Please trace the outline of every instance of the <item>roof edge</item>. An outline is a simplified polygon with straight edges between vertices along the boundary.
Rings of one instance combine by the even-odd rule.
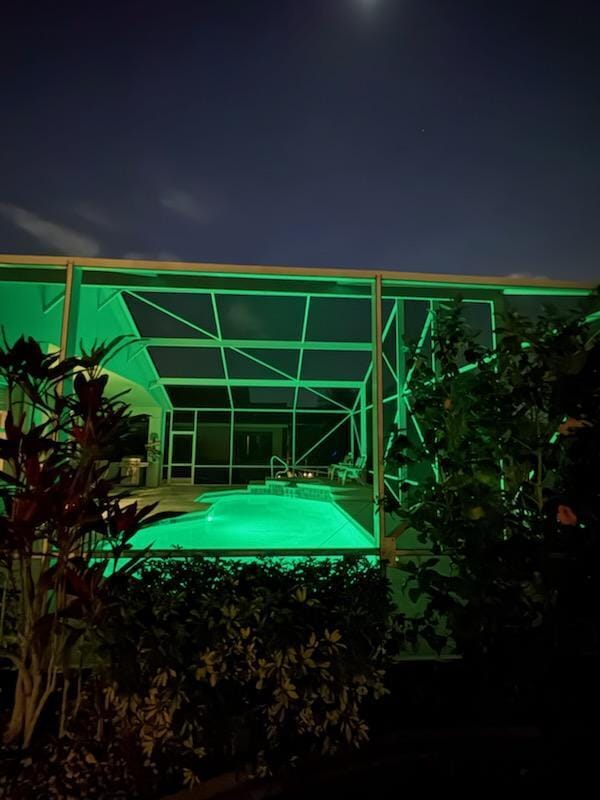
[[[398,271],[379,268],[364,269],[325,267],[282,266],[197,262],[187,262],[78,257],[0,254],[0,266],[66,267],[68,263],[88,269],[101,269],[125,271],[151,271],[179,273],[192,272],[225,275],[265,276],[289,278],[340,279],[348,281],[365,281],[380,275],[386,281],[410,284],[419,283],[423,284],[468,285],[502,289],[513,287],[593,290],[598,283],[581,281],[563,280],[521,276],[484,276],[457,274],[442,274],[426,272]]]

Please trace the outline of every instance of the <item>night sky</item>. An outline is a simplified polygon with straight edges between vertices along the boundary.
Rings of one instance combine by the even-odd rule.
[[[0,252],[376,268],[480,274],[526,274],[562,278],[600,279],[600,4],[593,2],[458,0],[225,0],[187,2],[15,2],[2,15],[0,174]]]

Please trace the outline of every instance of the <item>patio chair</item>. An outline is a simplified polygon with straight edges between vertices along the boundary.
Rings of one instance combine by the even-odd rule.
[[[328,467],[327,476],[329,480],[334,480],[337,472],[349,466],[353,466],[354,462],[354,458],[352,453],[347,453],[343,460],[341,462],[332,464]]]
[[[348,479],[359,481],[366,466],[366,456],[358,456],[354,464],[348,464],[344,466],[340,465],[340,469],[337,471],[339,480],[342,485],[345,485]]]

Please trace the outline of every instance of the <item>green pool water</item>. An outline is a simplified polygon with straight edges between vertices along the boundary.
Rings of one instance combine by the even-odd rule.
[[[134,548],[150,547],[162,550],[172,548],[219,550],[291,550],[302,549],[325,550],[374,548],[373,537],[334,502],[293,497],[237,492],[201,496],[201,502],[210,502],[209,508],[203,511],[190,513],[178,518],[162,522],[139,531],[130,542]]]

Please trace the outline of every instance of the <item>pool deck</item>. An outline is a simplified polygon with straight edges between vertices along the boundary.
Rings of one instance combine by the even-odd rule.
[[[137,501],[141,505],[145,505],[158,502],[157,512],[175,512],[188,513],[202,511],[207,505],[194,501],[203,494],[209,492],[240,490],[245,490],[247,485],[208,485],[170,484],[157,487],[131,487],[131,495],[125,502]],[[361,484],[348,484],[344,486],[334,481],[321,480],[317,481],[306,481],[306,485],[313,485],[330,486],[341,491],[335,502],[367,531],[372,531],[373,505],[370,486]]]
[[[158,487],[131,487],[131,496],[126,501],[134,500],[143,505],[159,502],[156,512],[180,512],[184,513],[197,512],[203,509],[206,505],[194,501],[201,495],[207,492],[219,491],[244,490],[246,486],[200,485],[175,485],[162,485]]]

